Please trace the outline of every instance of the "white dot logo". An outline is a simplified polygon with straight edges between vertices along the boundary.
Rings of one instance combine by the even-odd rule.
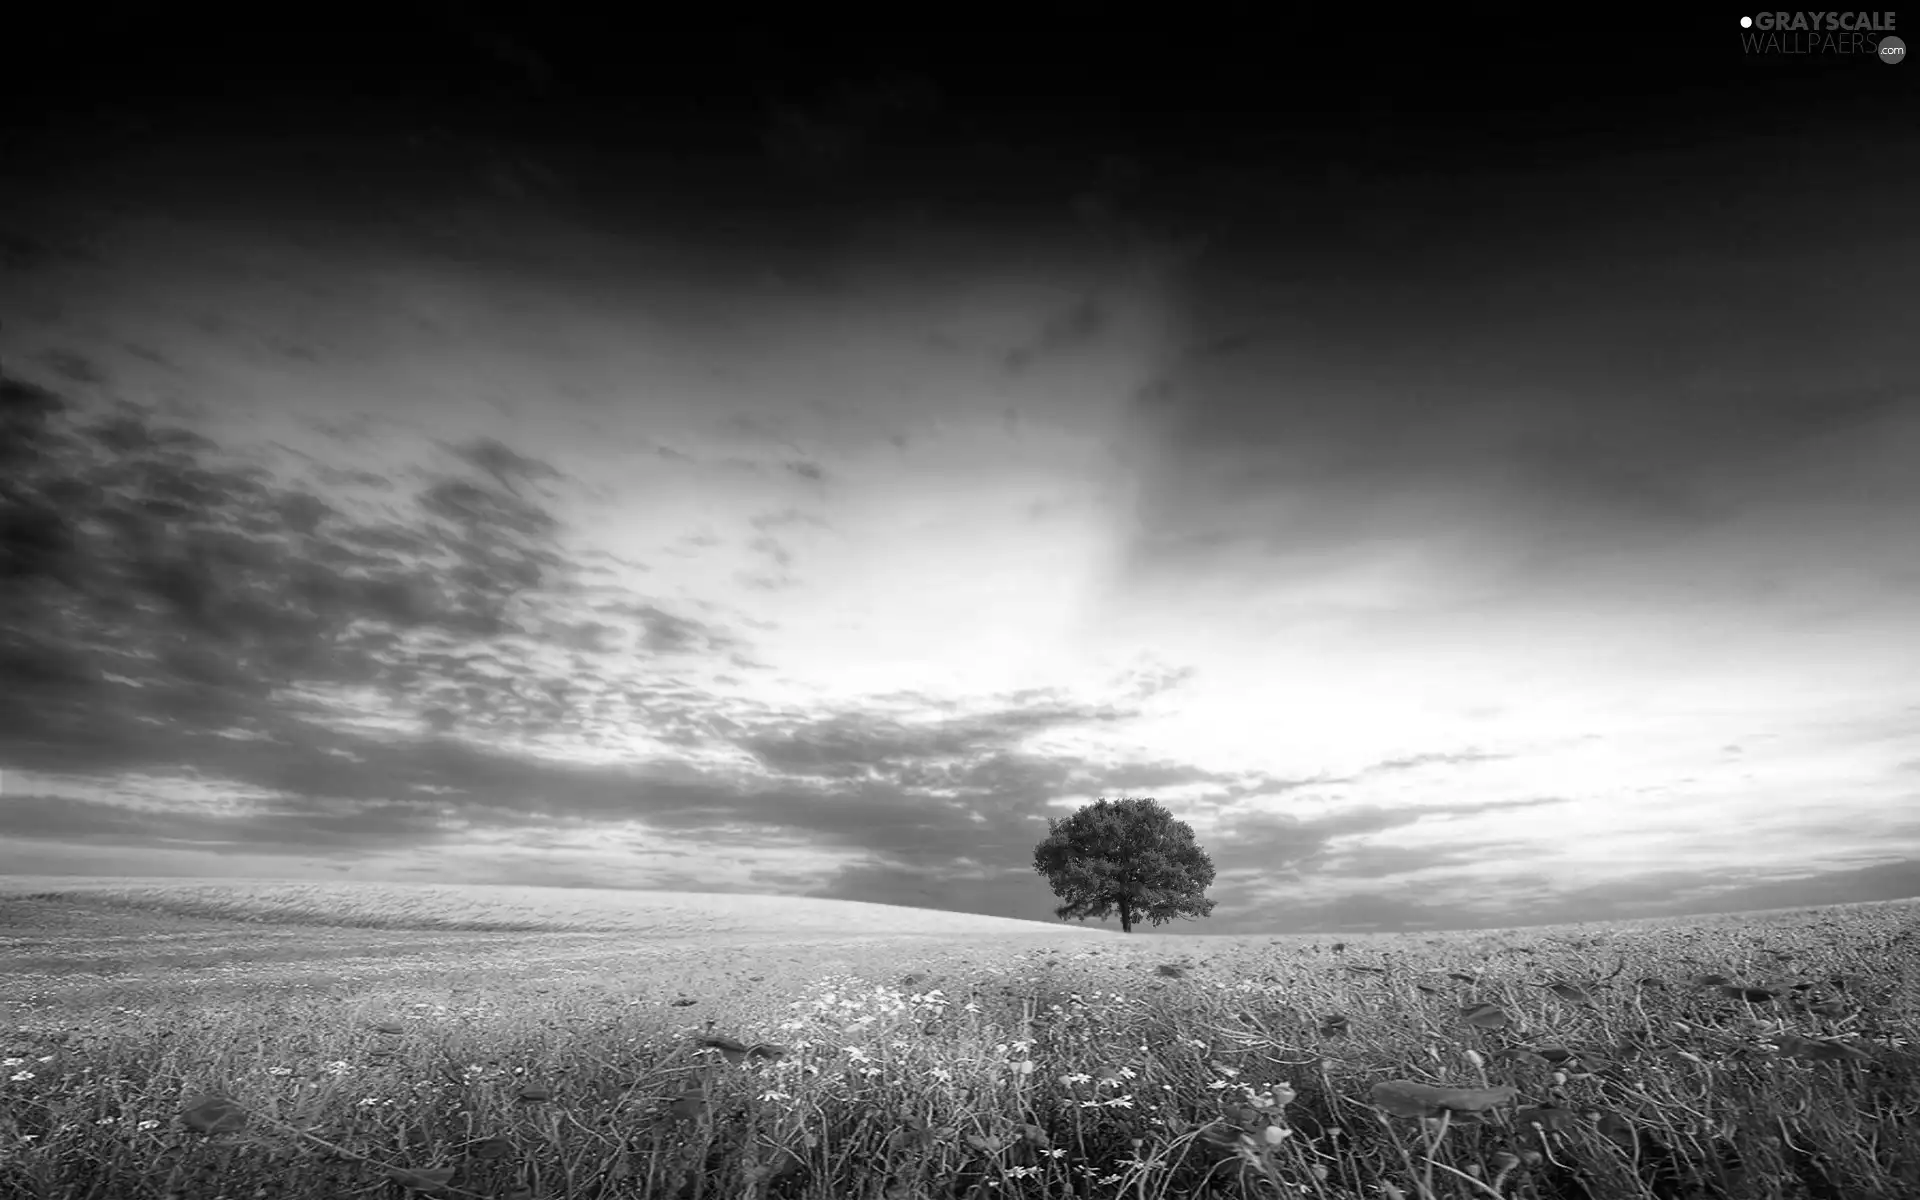
[[[1906,47],[1903,40],[1896,36],[1890,36],[1881,40],[1877,48],[1879,58],[1885,63],[1894,64],[1904,61]]]
[[[1742,16],[1740,19],[1740,24],[1742,28],[1750,28],[1754,22],[1750,16]]]

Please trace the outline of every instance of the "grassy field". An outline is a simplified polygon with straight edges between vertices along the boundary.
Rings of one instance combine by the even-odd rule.
[[[521,888],[91,881],[0,877],[0,1197],[634,1197],[795,1198],[1280,1196],[1887,1200],[1920,1198],[1919,908],[1909,903],[1655,923],[1404,936],[1240,937],[1133,935],[830,901]]]

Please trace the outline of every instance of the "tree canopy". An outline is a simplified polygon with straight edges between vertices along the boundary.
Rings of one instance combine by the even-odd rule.
[[[1047,877],[1053,892],[1067,902],[1054,911],[1062,919],[1106,919],[1117,909],[1125,933],[1141,918],[1156,926],[1179,917],[1209,916],[1216,902],[1202,896],[1216,874],[1209,858],[1194,841],[1191,828],[1149,797],[1112,801],[1102,798],[1066,818],[1049,821],[1049,835],[1034,848],[1034,869]]]

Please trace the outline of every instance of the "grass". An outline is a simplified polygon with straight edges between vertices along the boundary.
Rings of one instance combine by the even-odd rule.
[[[1877,1200],[1920,1195],[1920,1063],[1913,1044],[1920,992],[1910,903],[1695,921],[1394,937],[1246,938],[1112,934],[865,905],[532,889],[424,889],[0,880],[0,955],[14,1007],[0,1026],[0,1195],[56,1198],[385,1196],[791,1198],[1290,1196]]]

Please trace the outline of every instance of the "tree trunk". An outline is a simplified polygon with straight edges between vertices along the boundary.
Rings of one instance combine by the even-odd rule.
[[[1123,896],[1119,900],[1119,907],[1122,923],[1123,933],[1130,933],[1132,925],[1132,914],[1130,902],[1127,897]]]

